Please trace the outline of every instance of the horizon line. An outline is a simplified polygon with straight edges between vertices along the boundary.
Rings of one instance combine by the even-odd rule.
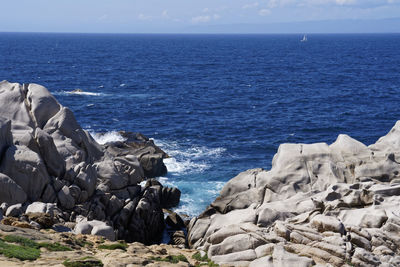
[[[396,34],[400,34],[400,30],[397,32],[390,32],[392,31],[384,32],[306,32],[308,31],[300,32],[283,32],[279,33],[275,32],[85,32],[63,31],[58,32],[54,31],[6,31],[0,30],[0,34],[9,34],[7,33],[16,34],[88,34],[114,35],[112,34],[119,35],[300,35],[304,34],[311,35],[332,35],[336,34],[343,35],[362,35],[371,34],[375,35]]]

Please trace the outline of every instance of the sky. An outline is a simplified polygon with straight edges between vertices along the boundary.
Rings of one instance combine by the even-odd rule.
[[[378,26],[374,31],[390,32],[396,29],[400,32],[400,19],[388,26],[385,19],[400,18],[400,0],[200,0],[69,0],[0,0],[2,12],[0,18],[0,31],[5,32],[81,32],[104,33],[156,33],[225,32],[256,32],[260,31],[273,32],[299,32],[309,30],[310,25],[314,27],[313,31],[325,32],[346,32],[347,28],[356,22],[357,26],[352,30],[361,32],[370,30],[371,25]],[[270,27],[260,29],[261,25],[270,25]],[[329,27],[325,25],[321,21],[328,23]],[[301,28],[297,25],[306,25]],[[297,22],[308,22],[303,24]]]

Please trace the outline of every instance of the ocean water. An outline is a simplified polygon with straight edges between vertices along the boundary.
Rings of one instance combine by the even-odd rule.
[[[0,80],[24,83],[38,83],[47,87],[62,104],[72,109],[81,125],[92,133],[101,142],[120,139],[119,130],[140,132],[154,139],[171,157],[166,162],[169,174],[159,179],[166,184],[179,187],[183,194],[178,210],[192,216],[198,214],[215,198],[225,182],[240,172],[250,168],[270,168],[272,158],[281,143],[290,142],[303,143],[322,142],[333,143],[339,133],[346,133],[368,145],[387,133],[400,117],[400,35],[308,35],[308,42],[300,42],[301,35],[127,35],[0,33]],[[74,89],[82,89],[81,93],[69,94]],[[107,132],[106,136],[99,138],[96,133]]]

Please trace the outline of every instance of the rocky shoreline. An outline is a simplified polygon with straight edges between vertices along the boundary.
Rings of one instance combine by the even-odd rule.
[[[200,215],[192,220],[189,226],[189,245],[194,248],[207,251],[210,258],[217,263],[235,266],[373,266],[400,266],[400,162],[400,120],[387,134],[368,147],[346,135],[339,135],[336,141],[330,145],[325,143],[307,144],[282,144],[273,159],[271,170],[256,169],[245,171],[229,181],[221,191],[220,196]]]
[[[66,260],[91,257],[101,260],[101,264],[94,262],[92,266],[194,266],[202,264],[228,266],[400,266],[400,162],[400,122],[385,136],[372,145],[366,146],[346,135],[340,135],[333,144],[282,144],[274,157],[271,170],[253,169],[241,173],[226,184],[215,201],[201,214],[189,221],[168,210],[179,204],[180,189],[165,187],[153,177],[164,175],[167,171],[162,159],[169,157],[149,139],[141,134],[122,132],[127,141],[99,145],[77,122],[72,112],[58,103],[45,87],[35,84],[21,84],[2,81],[0,85],[0,215],[0,263],[18,266],[58,265],[67,266]],[[43,247],[41,257],[31,262],[22,262],[13,258],[7,258],[4,251],[12,247],[9,235],[30,236],[55,242],[72,249],[68,258]],[[103,253],[97,243],[98,239],[117,249],[111,253]],[[167,227],[172,246],[158,245]],[[92,246],[75,246],[75,238],[84,240],[91,239]],[[174,258],[184,254],[186,260]],[[204,254],[196,254],[198,249]],[[37,243],[33,249],[40,247]]]
[[[160,242],[166,225],[163,210],[171,208],[179,204],[180,192],[177,188],[164,187],[153,178],[164,174],[168,171],[162,160],[169,156],[146,137],[140,134],[123,132],[126,142],[115,142],[99,145],[88,132],[82,129],[69,109],[59,104],[46,88],[36,84],[21,84],[2,81],[0,85],[0,167],[0,217],[5,217],[2,222],[9,225],[37,229],[50,228],[82,234],[98,235],[111,240],[124,240],[128,242],[140,242],[148,245]],[[183,230],[171,225],[179,233],[171,232],[172,239],[177,241],[184,246],[185,242],[176,237]],[[173,220],[166,220],[169,224],[173,224]],[[139,185],[143,181],[147,181],[145,185]]]

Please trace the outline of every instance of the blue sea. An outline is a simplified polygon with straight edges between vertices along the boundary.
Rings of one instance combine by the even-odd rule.
[[[165,162],[170,173],[159,179],[165,184],[179,187],[183,193],[180,205],[177,210],[192,216],[198,214],[215,198],[225,182],[245,169],[261,167],[268,169],[280,143],[290,142],[303,143],[322,142],[333,143],[339,133],[345,133],[369,145],[387,133],[400,117],[400,34],[377,35],[325,35],[309,34],[307,42],[299,42],[303,35],[147,35],[0,33],[0,80],[24,83],[38,83],[47,87],[62,104],[72,109],[83,128],[88,130],[101,142],[120,139],[119,130],[141,132],[151,138],[172,157]],[[76,89],[84,90],[80,95],[67,93]],[[98,133],[105,132],[107,136],[99,137]]]

